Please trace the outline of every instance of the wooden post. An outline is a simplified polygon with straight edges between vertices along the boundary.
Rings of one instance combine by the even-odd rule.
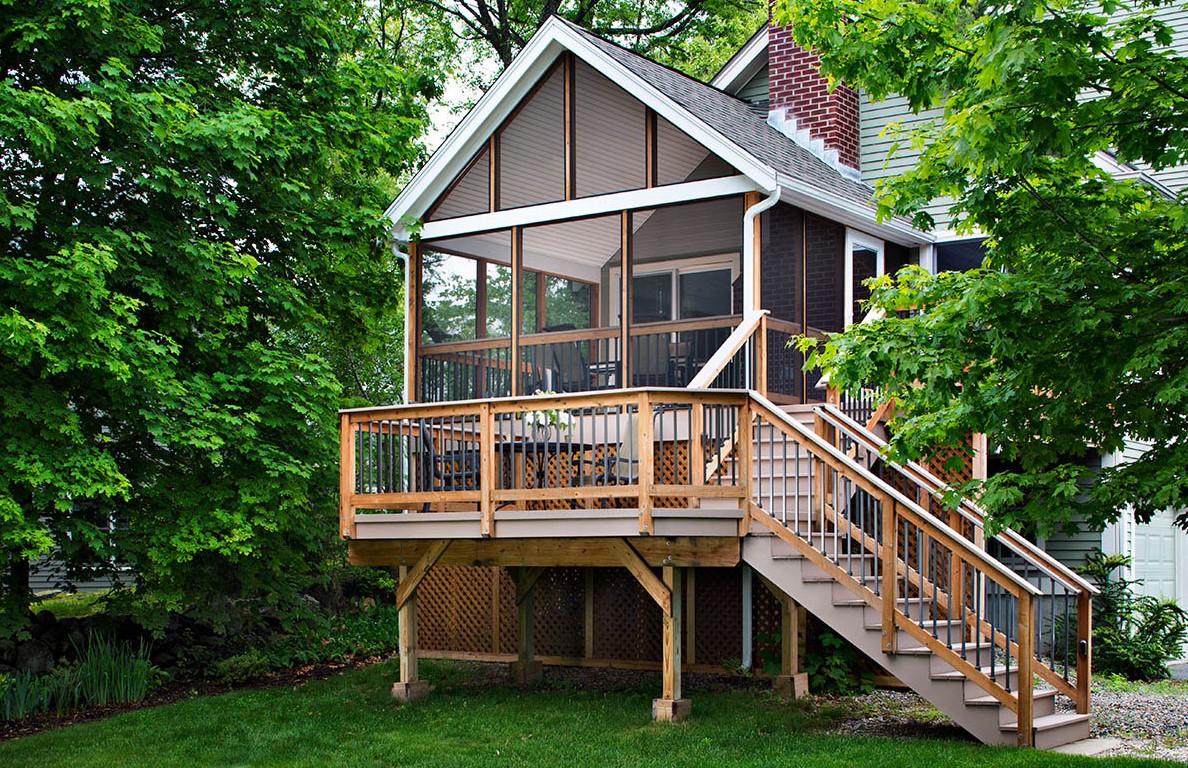
[[[896,577],[898,556],[896,502],[890,495],[885,493],[882,497],[882,530],[880,596],[882,600],[882,649],[884,653],[893,654],[897,652],[897,636],[896,619],[898,579]]]
[[[595,618],[594,603],[594,569],[588,566],[585,570],[584,606],[584,645],[583,654],[585,659],[594,659],[594,622]]]
[[[654,482],[654,447],[652,406],[649,393],[644,391],[639,394],[637,418],[638,424],[638,433],[636,438],[639,442],[637,455],[639,459],[638,467],[639,499],[639,531],[641,535],[650,535],[655,531],[652,516],[652,486]]]
[[[1076,683],[1077,693],[1076,702],[1077,712],[1081,714],[1089,714],[1090,696],[1090,687],[1092,675],[1092,622],[1091,599],[1089,591],[1081,591],[1078,596],[1077,615],[1077,648]]]
[[[407,383],[406,402],[415,402],[420,400],[420,373],[419,346],[421,330],[421,278],[422,262],[419,242],[410,242],[407,247],[407,259],[406,268],[408,272],[406,279],[406,289],[413,294],[405,304],[413,309],[407,324],[408,336],[405,340],[405,367],[404,374]]]
[[[1019,603],[1018,626],[1018,661],[1017,700],[1018,704],[1017,717],[1018,742],[1020,746],[1034,747],[1033,700],[1033,621],[1033,601],[1030,593],[1021,591],[1018,597]]]
[[[754,385],[754,389],[764,397],[768,397],[768,368],[767,364],[768,358],[768,317],[765,313],[761,319],[757,332],[755,358],[756,373]]]
[[[804,608],[771,581],[761,575],[757,574],[770,593],[776,598],[781,608],[781,657],[780,674],[773,678],[773,689],[777,694],[786,698],[800,698],[809,694],[808,675],[803,671],[804,645],[806,636],[805,625],[807,621],[807,614]]]
[[[662,623],[662,697],[653,701],[653,719],[662,722],[676,722],[688,718],[691,708],[691,701],[682,698],[681,680],[682,598],[680,572],[676,567],[666,566],[662,570],[664,584],[671,593],[670,609],[665,612]]]
[[[658,185],[658,170],[657,159],[658,131],[657,114],[650,108],[645,109],[645,158],[646,188],[652,188]]]
[[[630,339],[632,304],[632,281],[634,266],[632,219],[632,211],[622,211],[621,216],[621,269],[620,302],[620,364],[621,379],[618,383],[619,388],[631,388],[631,348]]]
[[[708,485],[706,474],[705,444],[703,439],[704,427],[704,404],[695,402],[691,408],[690,447],[689,454],[690,477],[689,483],[696,486]],[[692,506],[700,507],[701,501],[700,497],[694,496],[689,499]]]
[[[752,274],[752,294],[754,306],[743,308],[744,314],[762,307],[761,290],[761,272],[760,265],[762,261],[761,256],[761,216],[754,216],[752,232],[747,234],[754,240],[754,262],[751,266]],[[761,202],[762,198],[759,192],[749,192],[744,195],[744,210],[747,210]]]
[[[685,590],[683,594],[683,607],[685,614],[685,635],[684,654],[685,662],[689,665],[696,665],[696,567],[689,567],[685,574]]]
[[[340,536],[345,539],[353,539],[355,535],[355,512],[351,500],[356,488],[356,434],[351,423],[349,414],[342,414],[340,424]]]
[[[521,351],[520,342],[523,311],[522,306],[522,228],[513,226],[511,234],[511,290],[510,294],[511,316],[510,342],[511,368],[510,395],[515,396],[521,395]]]
[[[522,685],[529,684],[540,680],[543,673],[543,665],[535,659],[534,630],[534,600],[535,584],[541,569],[520,568],[516,574],[518,631],[517,636],[517,661],[512,663],[510,671],[513,682]]]
[[[491,402],[487,401],[482,403],[479,428],[480,452],[480,495],[481,531],[482,537],[495,537],[495,530],[493,515],[495,506],[494,502],[495,480],[494,419]]]
[[[752,500],[751,481],[754,470],[753,461],[753,437],[751,403],[749,396],[740,403],[738,422],[738,434],[735,442],[738,460],[738,475],[737,479],[742,495],[739,501],[742,514],[739,524],[738,534],[741,538],[750,534],[752,520],[750,511]]]
[[[399,610],[398,616],[400,681],[392,685],[392,696],[407,703],[423,697],[430,691],[428,683],[419,679],[417,647],[417,623],[416,619],[417,601],[414,591]],[[410,568],[402,565],[399,569],[400,583],[404,583],[408,577]]]
[[[564,147],[564,161],[565,165],[564,184],[564,199],[568,201],[577,198],[576,183],[577,167],[575,151],[576,135],[576,66],[574,54],[567,52],[563,54]]]
[[[489,212],[496,212],[500,207],[499,192],[499,132],[497,131],[491,135],[488,143],[489,181],[488,195],[489,199]]]

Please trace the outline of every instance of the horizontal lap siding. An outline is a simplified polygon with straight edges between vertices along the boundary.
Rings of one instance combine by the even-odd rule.
[[[882,101],[873,102],[864,91],[860,96],[861,169],[863,180],[873,184],[885,178],[897,175],[915,166],[921,153],[904,142],[893,157],[888,157],[895,139],[888,127],[901,122],[904,129],[912,129],[943,117],[943,109],[930,109],[918,115],[912,113],[903,97],[894,95]],[[934,202],[925,208],[934,217],[938,229],[946,229],[949,221],[947,209],[951,203],[951,199],[945,198]]]

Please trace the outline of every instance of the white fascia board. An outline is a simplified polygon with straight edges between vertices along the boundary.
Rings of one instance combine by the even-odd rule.
[[[760,190],[759,184],[744,176],[729,176],[720,178],[675,184],[531,206],[428,222],[423,225],[420,234],[422,240],[435,239],[551,222],[576,219],[634,209],[643,209],[678,203],[724,197]],[[407,234],[398,229],[397,238],[407,238]]]
[[[883,222],[878,222],[873,208],[869,205],[860,204],[846,198],[828,193],[815,186],[810,186],[792,177],[781,174],[778,180],[782,190],[781,201],[824,216],[852,228],[863,231],[901,245],[912,246],[935,242],[934,234],[920,231],[901,219],[893,219]]]
[[[565,28],[551,17],[469,112],[462,119],[383,214],[398,227],[401,220],[410,215],[419,218],[487,141],[489,137],[526,95],[564,49],[557,39],[556,30]]]
[[[607,56],[600,50],[568,27],[563,27],[557,37],[572,51],[589,65],[670,122],[677,128],[700,143],[769,193],[775,188],[777,182],[775,170],[761,162],[748,152],[712,129],[693,113],[678,105],[645,80],[623,65]]]
[[[740,48],[712,79],[709,84],[729,93],[734,94],[753,78],[767,60],[768,56],[767,52],[769,41],[769,28],[766,24]]]

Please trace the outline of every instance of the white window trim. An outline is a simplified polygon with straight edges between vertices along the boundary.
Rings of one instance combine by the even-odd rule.
[[[885,244],[883,240],[859,231],[847,228],[846,233],[844,261],[844,299],[843,328],[863,319],[852,317],[854,298],[853,284],[854,274],[853,251],[856,246],[876,252],[876,277],[885,274]]]
[[[639,266],[634,273],[635,277],[667,273],[671,274],[672,286],[672,300],[671,315],[673,319],[677,319],[679,307],[679,275],[701,272],[715,271],[728,268],[730,272],[730,282],[732,287],[740,273],[740,252],[713,255],[646,263]],[[619,301],[621,291],[618,288],[621,275],[621,267],[617,266],[609,268],[609,303],[610,317],[617,318],[621,315]]]

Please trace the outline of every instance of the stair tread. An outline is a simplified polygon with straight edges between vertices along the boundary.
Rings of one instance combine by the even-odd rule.
[[[1002,703],[992,695],[987,694],[985,695],[965,699],[966,706],[998,706]],[[1057,693],[1056,689],[1049,688],[1044,689],[1038,689],[1033,692],[1033,700],[1037,699],[1054,697]]]
[[[965,673],[957,670],[952,670],[948,671],[933,672],[930,677],[935,680],[949,679],[960,680],[965,680],[969,678]],[[988,677],[992,675],[992,671],[995,677],[1002,675],[1008,670],[1002,665],[997,665],[992,668],[989,666],[981,667],[980,671]],[[1018,673],[1019,666],[1011,666],[1009,671],[1013,675]]]
[[[1033,727],[1038,731],[1042,731],[1054,729],[1067,725],[1088,721],[1092,717],[1088,714],[1068,713],[1057,713],[1033,718]],[[1017,729],[1017,721],[1000,724],[1000,729],[1004,731],[1013,731]]]

